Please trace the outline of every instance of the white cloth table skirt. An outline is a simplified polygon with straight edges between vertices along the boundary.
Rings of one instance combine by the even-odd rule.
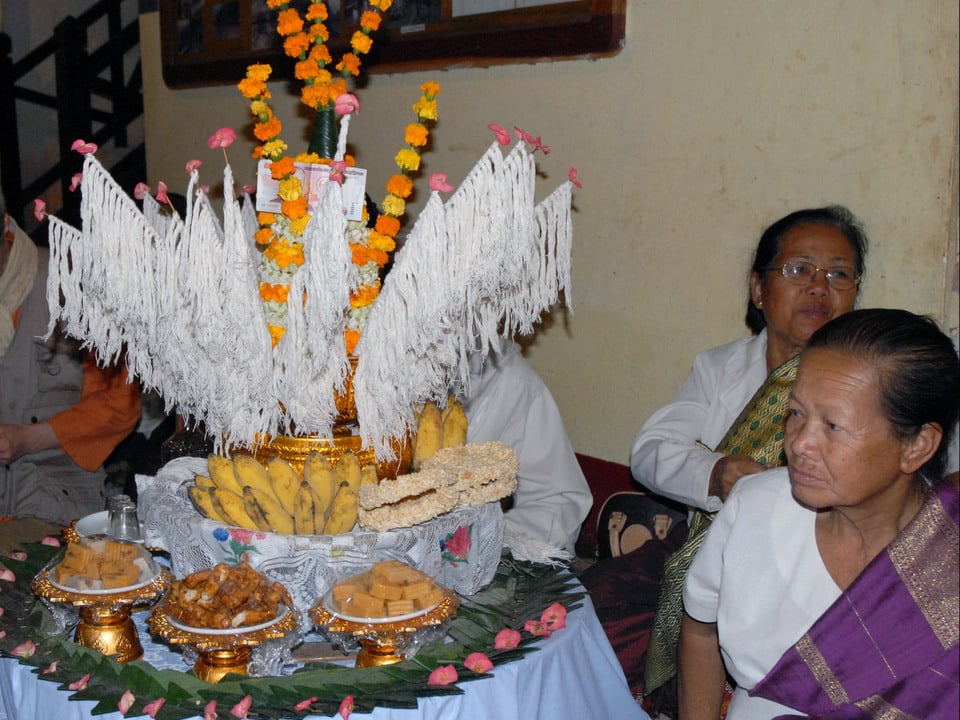
[[[492,678],[460,683],[464,695],[420,698],[418,709],[377,708],[372,714],[355,713],[355,717],[376,720],[481,720],[487,718],[498,720],[650,720],[631,696],[621,668],[597,618],[589,597],[584,597],[582,606],[568,615],[566,628],[539,642],[536,650],[515,661],[494,668]],[[2,659],[0,663],[0,720],[77,720],[90,717],[95,701],[69,701],[69,692],[60,692],[56,683],[41,680],[27,667],[12,659]],[[138,613],[136,618],[145,652],[144,660],[159,668],[189,669],[180,655],[161,643],[154,643],[143,628],[144,613]],[[95,716],[107,720],[123,720],[120,712]]]

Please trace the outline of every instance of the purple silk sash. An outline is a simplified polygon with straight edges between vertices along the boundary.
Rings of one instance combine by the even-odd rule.
[[[750,693],[796,709],[804,716],[834,720],[853,718],[957,718],[960,705],[960,575],[960,496],[955,488],[942,487],[931,493],[915,518],[863,572]]]

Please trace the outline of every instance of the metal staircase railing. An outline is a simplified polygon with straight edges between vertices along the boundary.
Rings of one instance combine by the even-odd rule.
[[[73,174],[80,170],[82,159],[69,148],[76,137],[102,145],[112,141],[118,159],[113,163],[112,172],[119,182],[132,185],[145,177],[145,152],[142,142],[129,148],[129,125],[143,115],[142,76],[139,52],[132,61],[130,51],[139,47],[139,22],[136,10],[138,0],[101,0],[77,17],[67,17],[57,24],[51,37],[16,62],[11,58],[12,42],[7,33],[0,34],[0,178],[10,215],[22,226],[34,200],[59,183],[63,206],[56,214],[74,225],[79,222],[79,196],[68,191]],[[59,160],[24,185],[21,158],[21,135],[31,140],[30,129],[19,126],[17,102],[31,104],[56,112]],[[29,73],[53,58],[55,65],[55,95],[28,87],[24,80]],[[88,30],[97,23],[105,23],[106,41],[98,48],[88,49]],[[124,9],[135,19],[124,26]],[[34,238],[43,244],[46,237]]]

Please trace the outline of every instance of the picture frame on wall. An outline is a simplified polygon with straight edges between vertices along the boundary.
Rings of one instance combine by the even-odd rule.
[[[616,54],[624,41],[626,0],[394,0],[364,66],[369,72],[420,70],[431,67],[482,66],[511,62]],[[282,54],[281,40],[276,31],[276,11],[268,8],[266,0],[159,0],[163,77],[170,88],[236,83],[252,61],[274,64],[279,78],[292,76],[292,62]],[[343,52],[359,23],[360,14],[368,7],[366,0],[328,0],[329,47],[335,58]],[[304,11],[310,0],[291,0],[291,5]]]

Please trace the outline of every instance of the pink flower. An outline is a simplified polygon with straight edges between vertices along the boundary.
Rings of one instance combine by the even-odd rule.
[[[152,188],[147,184],[143,182],[138,182],[134,189],[134,195],[135,199],[143,201],[144,196],[152,193]]]
[[[504,128],[494,123],[492,123],[487,126],[494,134],[497,141],[500,145],[508,145],[510,142],[510,136],[508,131]]]
[[[443,192],[451,192],[455,187],[447,183],[447,175],[444,173],[435,173],[430,176],[429,183],[432,190]]]
[[[486,673],[494,667],[493,664],[490,660],[484,653],[474,652],[467,656],[464,662],[464,666],[477,673]]]
[[[71,146],[71,150],[77,151],[79,154],[84,155],[95,153],[98,147],[95,143],[88,143],[81,139],[76,139]]]
[[[55,673],[58,665],[58,661],[53,661],[49,666],[42,671],[43,675]]]
[[[0,580],[3,580],[11,582],[16,582],[16,577],[14,573],[8,569],[0,570]]]
[[[248,694],[238,703],[230,711],[233,716],[243,719],[246,719],[251,706],[252,706],[252,696]]]
[[[144,706],[143,711],[152,718],[155,718],[159,711],[166,702],[165,698],[159,698]]]
[[[69,187],[71,192],[75,192],[77,188],[80,184],[82,180],[82,173],[75,173],[71,179],[71,183]]]
[[[202,165],[202,161],[198,159],[192,159],[187,162],[185,166],[185,170],[188,175],[192,173],[195,170],[199,169]]]
[[[569,180],[574,186],[578,188],[582,188],[582,183],[578,180],[577,175],[577,169],[574,167],[570,167],[568,171],[568,176]]]
[[[199,184],[198,189],[205,194],[209,194],[210,186],[211,185],[205,184],[204,185],[200,185]]]
[[[297,712],[302,712],[308,709],[318,698],[314,696],[306,699],[295,705],[294,708]]]
[[[533,144],[535,140],[532,136],[521,129],[515,126],[514,131],[516,137],[528,143]]]
[[[27,559],[27,553],[23,551],[13,551],[8,554],[9,558],[16,560],[22,561]]]
[[[342,700],[338,710],[339,714],[343,720],[348,720],[348,719],[354,708],[354,695],[348,695]]]
[[[454,683],[458,680],[458,673],[453,665],[439,666],[431,672],[428,679],[428,685],[448,685]]]
[[[217,130],[208,140],[208,146],[212,149],[229,147],[236,140],[236,133],[231,127],[224,127]]]
[[[2,630],[0,630],[0,639],[2,639],[6,637],[6,632]]]
[[[217,720],[217,704],[216,700],[212,700],[204,707],[204,720]]]
[[[120,701],[118,703],[118,708],[121,714],[125,716],[132,706],[136,698],[130,690],[126,690],[121,697]]]
[[[495,637],[494,648],[499,650],[506,649],[512,649],[518,647],[521,637],[519,632],[510,628],[506,628],[498,632]]]
[[[471,541],[468,528],[464,526],[459,526],[454,533],[443,542],[443,549],[452,555],[457,558],[466,558],[471,546]]]
[[[329,180],[342,185],[344,181],[344,174],[347,168],[346,162],[342,161],[333,161],[331,164],[331,168],[329,176]]]
[[[41,544],[54,547],[58,547],[61,545],[60,541],[56,537],[50,536],[46,536],[41,540]]]
[[[533,153],[538,149],[542,150],[544,154],[550,154],[551,148],[543,143],[541,138],[542,137],[538,136],[532,140],[533,148]]]
[[[537,636],[549,637],[551,633],[544,622],[541,620],[527,620],[524,625],[524,630],[532,635]]]
[[[91,676],[89,673],[79,679],[68,685],[68,689],[75,691],[82,690],[86,688]]]
[[[45,201],[37,197],[34,202],[34,215],[37,220],[42,222],[47,214]]]
[[[559,603],[555,602],[543,611],[541,616],[541,620],[549,631],[553,631],[562,629],[566,627],[566,623],[567,611],[565,607]]]
[[[167,193],[167,186],[165,182],[159,180],[158,184],[158,188],[156,196],[157,201],[163,203],[170,203]]]
[[[336,98],[334,107],[337,114],[340,115],[347,115],[353,112],[359,112],[359,104],[357,99],[353,94],[347,93],[343,93]]]
[[[242,185],[242,190],[245,194],[252,195],[256,192],[256,186],[250,183]]]

